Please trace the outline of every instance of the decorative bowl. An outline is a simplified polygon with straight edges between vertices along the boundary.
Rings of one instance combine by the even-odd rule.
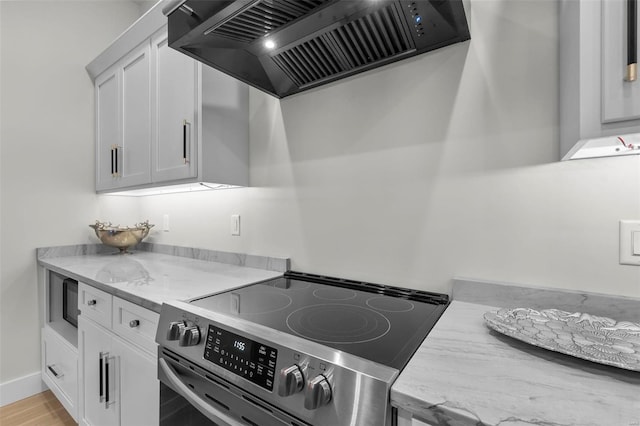
[[[108,246],[114,247],[119,249],[121,253],[128,253],[128,248],[134,246],[142,241],[148,234],[150,229],[155,225],[151,224],[147,221],[136,224],[132,227],[128,227],[114,226],[110,223],[96,221],[96,223],[88,226],[94,229],[96,236],[100,239],[102,243]]]
[[[573,313],[556,309],[537,310],[530,308],[522,308],[508,309],[504,308],[495,312],[491,311],[484,314],[485,323],[491,328],[501,333],[530,344],[590,361],[633,371],[640,371],[640,324],[577,312]]]

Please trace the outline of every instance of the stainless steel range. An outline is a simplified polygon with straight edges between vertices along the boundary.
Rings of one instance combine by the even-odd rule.
[[[447,307],[449,301],[446,295],[299,273],[289,272],[282,277],[185,303],[175,302],[163,304],[156,339],[159,345],[159,376],[161,383],[161,425],[315,425],[391,425],[389,394],[391,385]]]

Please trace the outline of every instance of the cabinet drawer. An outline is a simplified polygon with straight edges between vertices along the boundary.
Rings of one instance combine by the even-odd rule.
[[[77,405],[78,379],[77,367],[78,354],[68,343],[49,329],[45,327],[42,333],[42,375],[43,379],[69,412],[75,420],[77,417],[76,411]]]
[[[83,283],[79,283],[79,294],[78,299],[79,309],[84,316],[107,328],[111,328],[112,316],[112,303],[113,297],[109,294]]]
[[[156,350],[155,336],[160,314],[147,309],[124,300],[117,297],[113,297],[113,329],[115,333],[147,350],[155,356]]]

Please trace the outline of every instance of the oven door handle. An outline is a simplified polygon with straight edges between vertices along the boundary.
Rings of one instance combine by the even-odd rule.
[[[227,414],[215,408],[191,391],[188,386],[183,383],[178,376],[174,368],[170,365],[163,358],[159,358],[158,363],[159,367],[162,371],[171,385],[174,391],[183,397],[192,405],[208,418],[214,422],[231,426],[247,426]]]

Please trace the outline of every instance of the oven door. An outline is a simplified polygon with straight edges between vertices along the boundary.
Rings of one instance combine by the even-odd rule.
[[[251,394],[178,355],[160,347],[158,362],[158,375],[160,382],[160,426],[190,426],[194,425],[203,426],[214,425],[245,426],[249,425],[272,426],[292,425],[301,426],[308,424],[259,399]]]
[[[184,374],[180,374],[175,367],[161,357],[158,361],[160,383],[160,426],[199,426],[222,425],[243,425],[229,416],[226,407],[222,406],[217,407],[214,398],[207,398],[208,392],[204,393],[206,400],[196,393],[195,389],[202,389],[206,384],[197,374],[188,374],[189,378]]]
[[[197,409],[186,399],[169,387],[163,383],[160,383],[160,426],[212,426],[216,424]]]

